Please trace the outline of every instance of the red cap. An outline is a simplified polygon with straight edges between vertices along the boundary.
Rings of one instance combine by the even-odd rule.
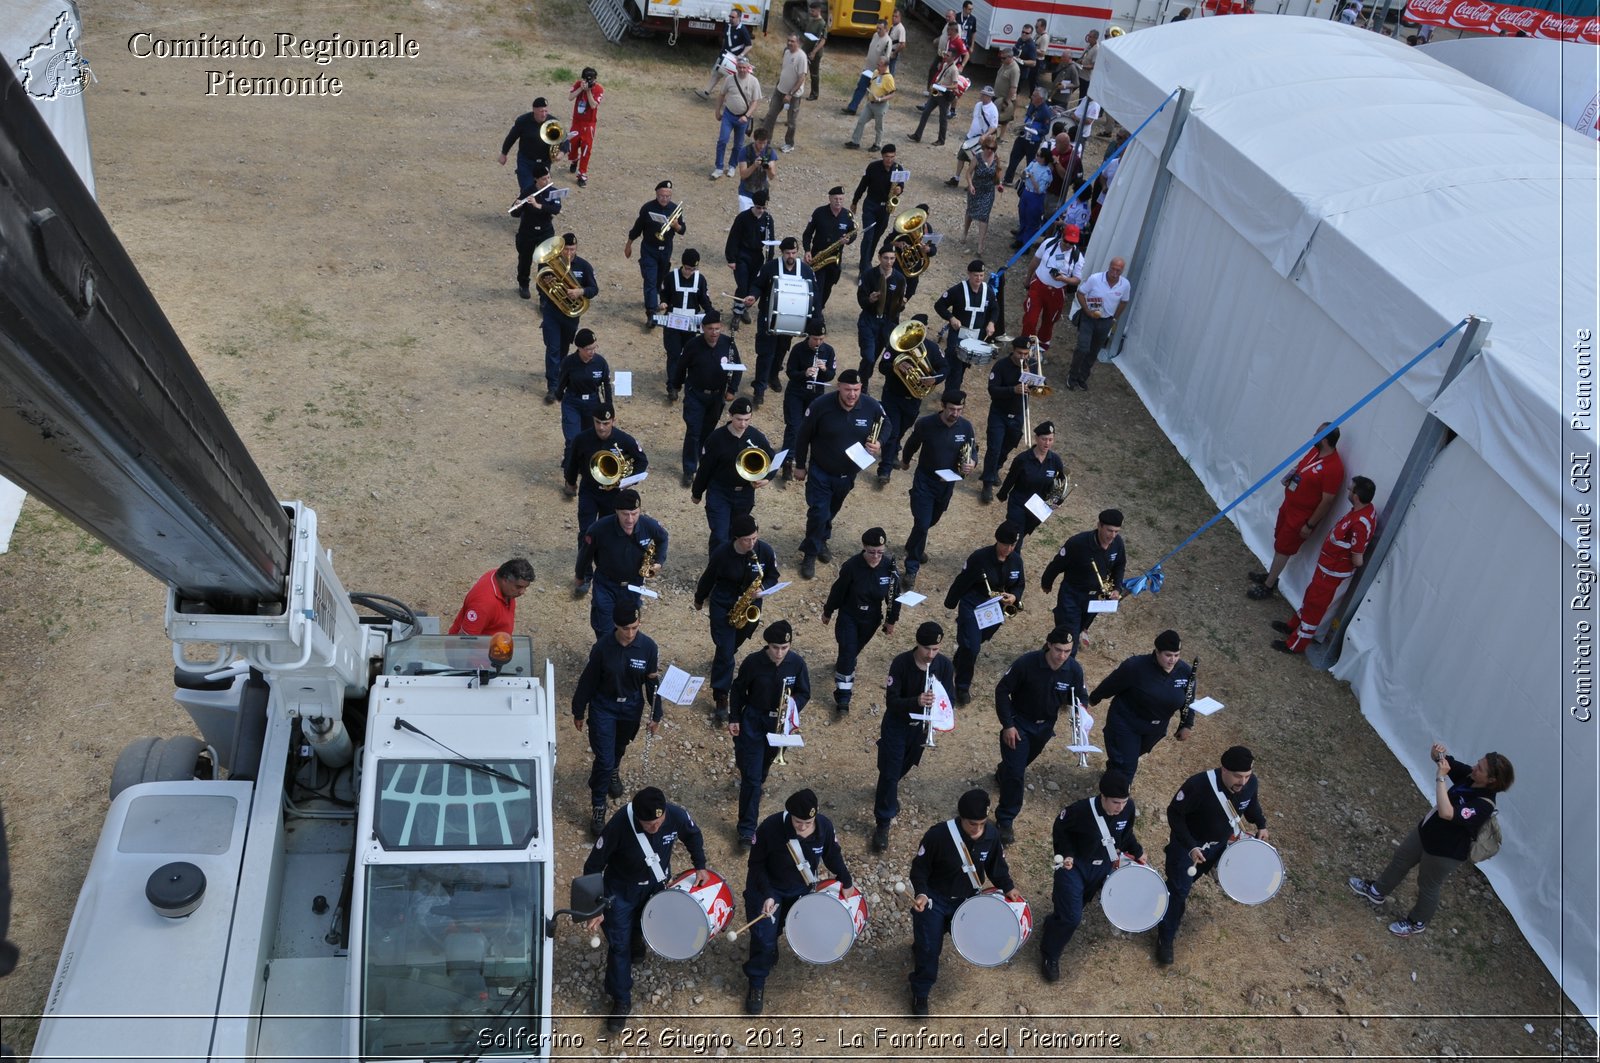
[[[1063,227],[1062,238],[1066,241],[1075,243],[1079,241],[1081,237],[1081,231],[1079,226],[1072,224],[1068,224]]]

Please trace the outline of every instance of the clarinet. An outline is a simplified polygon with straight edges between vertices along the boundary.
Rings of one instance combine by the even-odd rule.
[[[1196,691],[1199,660],[1197,656],[1191,663],[1191,674],[1186,685],[1185,702],[1179,717],[1179,728],[1193,728],[1195,720],[1195,713],[1193,707]]]

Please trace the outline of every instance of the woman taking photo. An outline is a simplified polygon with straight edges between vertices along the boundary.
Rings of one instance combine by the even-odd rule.
[[[974,221],[978,229],[977,255],[981,258],[985,252],[989,220],[997,189],[1003,190],[1004,186],[999,182],[1000,164],[995,136],[991,133],[983,136],[977,151],[968,162],[963,175],[967,196],[966,214],[962,237],[965,243]]]
[[[1491,751],[1471,766],[1451,758],[1442,744],[1434,743],[1430,756],[1437,766],[1434,808],[1401,842],[1390,863],[1376,881],[1352,876],[1347,882],[1353,891],[1374,904],[1382,904],[1415,865],[1420,864],[1417,899],[1407,917],[1390,924],[1389,931],[1404,938],[1423,932],[1436,911],[1444,882],[1469,858],[1474,841],[1496,811],[1495,796],[1509,789],[1515,780],[1512,765],[1505,756]]]

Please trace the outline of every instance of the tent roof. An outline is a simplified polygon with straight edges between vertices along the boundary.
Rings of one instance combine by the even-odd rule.
[[[1470,313],[1493,323],[1483,355],[1435,402],[1449,349],[1428,358],[1402,381],[1417,401],[1435,411],[1554,528],[1571,539],[1562,519],[1563,428],[1575,389],[1577,329],[1594,327],[1596,304],[1596,145],[1558,122],[1393,39],[1323,19],[1240,17],[1192,20],[1130,34],[1104,43],[1094,85],[1097,98],[1131,129],[1181,85],[1193,90],[1190,116],[1171,164],[1172,171],[1390,372]],[[1141,135],[1158,145],[1169,123],[1170,107]]]

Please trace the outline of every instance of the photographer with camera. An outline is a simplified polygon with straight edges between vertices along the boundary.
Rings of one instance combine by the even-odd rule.
[[[598,74],[595,68],[586,66],[568,93],[573,106],[567,150],[570,159],[569,172],[578,174],[578,186],[585,187],[588,180],[588,170],[598,118],[598,108],[604,95],[604,88],[597,81]]]

